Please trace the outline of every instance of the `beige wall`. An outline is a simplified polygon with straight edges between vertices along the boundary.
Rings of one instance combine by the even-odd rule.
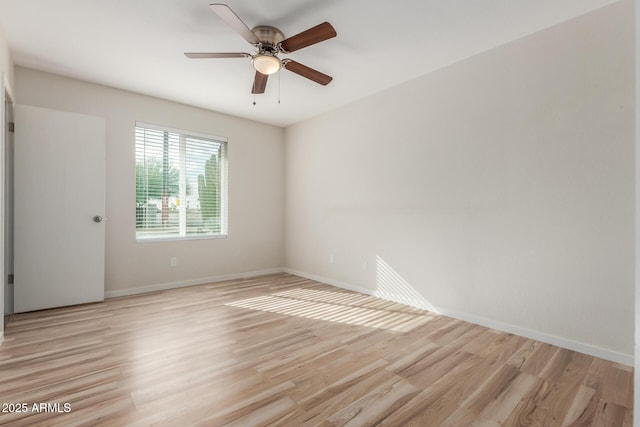
[[[448,314],[628,363],[633,360],[634,284],[634,43],[633,3],[623,1],[503,46],[287,129],[286,134],[286,192],[285,263],[293,271],[426,307],[433,306]]]
[[[27,69],[16,66],[16,94],[18,103],[103,117],[107,119],[106,142],[106,258],[105,287],[108,295],[113,295],[122,290],[138,290],[150,287],[196,283],[223,276],[265,271],[283,266],[284,145],[282,128],[267,125],[115,89]],[[135,243],[135,198],[134,125],[136,120],[228,138],[229,184],[229,234],[227,239],[196,240]],[[170,258],[176,256],[178,264],[176,268],[170,268]]]

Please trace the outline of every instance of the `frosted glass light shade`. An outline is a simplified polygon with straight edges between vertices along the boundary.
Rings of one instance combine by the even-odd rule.
[[[275,73],[279,71],[281,67],[281,62],[277,57],[269,55],[257,55],[252,59],[252,63],[255,69],[259,72],[266,75],[270,75]]]

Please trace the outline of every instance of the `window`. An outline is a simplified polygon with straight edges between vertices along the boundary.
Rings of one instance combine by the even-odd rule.
[[[137,122],[135,129],[136,161],[136,239],[140,241],[158,239],[179,239],[225,237],[227,233],[227,180],[226,139]]]

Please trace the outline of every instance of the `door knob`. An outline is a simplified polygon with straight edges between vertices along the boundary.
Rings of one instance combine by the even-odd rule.
[[[105,219],[101,216],[97,215],[93,217],[93,221],[97,223],[99,223],[103,221]]]

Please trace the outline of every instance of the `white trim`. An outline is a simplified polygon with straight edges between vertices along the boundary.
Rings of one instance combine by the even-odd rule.
[[[235,273],[210,277],[201,278],[175,282],[169,282],[146,286],[108,291],[105,291],[105,299],[146,293],[191,286],[207,284],[229,280],[250,278],[267,275],[281,273],[285,271],[281,268],[268,269],[239,273]]]
[[[4,90],[9,96],[9,100],[11,104],[15,104],[15,98],[13,94],[12,89],[9,83],[9,81],[7,77],[7,73],[3,73]]]
[[[490,328],[550,344],[603,359],[630,366],[634,366],[634,360],[633,356],[589,344],[584,343],[534,330],[529,329],[501,322],[495,320],[472,314],[441,308],[437,308],[438,312],[443,315]]]
[[[443,315],[482,326],[550,344],[600,358],[630,366],[634,366],[634,359],[633,355],[625,354],[588,344],[575,341],[567,338],[559,337],[542,332],[528,329],[468,313],[461,312],[440,307],[434,307],[436,312]],[[288,268],[283,268],[284,272],[349,290],[369,295],[373,295],[381,298],[393,301],[405,301],[406,299],[399,296],[396,298],[390,295],[382,295],[376,294],[374,290],[316,275]],[[424,308],[417,304],[407,304],[419,308]]]
[[[135,243],[146,243],[169,242],[173,241],[194,240],[200,240],[223,239],[228,239],[228,233],[226,234],[197,235],[190,235],[182,237],[180,236],[161,236],[155,237],[153,236],[149,237],[135,238]]]
[[[5,273],[6,268],[5,243],[5,220],[6,186],[5,181],[6,161],[6,144],[8,129],[6,129],[8,114],[6,106],[11,100],[5,97],[10,97],[6,83],[7,79],[5,73],[1,73],[2,79],[2,84],[0,84],[0,101],[2,104],[0,107],[0,115],[2,122],[0,126],[0,211],[0,302],[0,340],[0,345],[2,344],[5,325],[4,321],[5,315],[6,297],[6,286],[5,281],[7,277]]]
[[[368,295],[373,295],[373,290],[333,279],[289,268],[284,268],[283,272],[294,275],[302,277],[307,279],[316,281],[334,286]]]
[[[228,141],[227,137],[218,136],[186,130],[175,128],[159,125],[138,121],[135,122],[135,127],[144,128],[148,128],[154,130],[179,134],[191,137],[199,138],[216,142],[222,142],[227,143]]]
[[[588,344],[501,322],[487,318],[440,307],[435,307],[435,311],[440,314],[493,329],[550,344],[582,353],[630,366],[634,365],[633,356],[617,352]],[[329,278],[289,268],[273,268],[240,273],[236,273],[176,282],[170,282],[147,286],[109,291],[105,291],[105,298],[112,298],[204,284],[214,283],[229,280],[242,279],[280,273],[287,273],[367,295],[374,295],[384,299],[395,301],[404,301],[405,299],[398,297],[377,295],[374,290]],[[416,304],[415,308],[424,308]]]
[[[640,0],[634,0],[635,48],[635,77],[636,81],[635,90],[635,146],[635,166],[634,170],[635,174],[635,213],[634,217],[635,223],[635,234],[634,238],[635,248],[634,261],[635,267],[634,288],[635,292],[634,311],[634,354],[638,365],[634,371],[634,393],[633,413],[635,414],[634,421],[634,426],[640,427],[640,416],[638,415],[640,411],[640,348],[640,109],[637,107],[640,106],[640,68]]]

